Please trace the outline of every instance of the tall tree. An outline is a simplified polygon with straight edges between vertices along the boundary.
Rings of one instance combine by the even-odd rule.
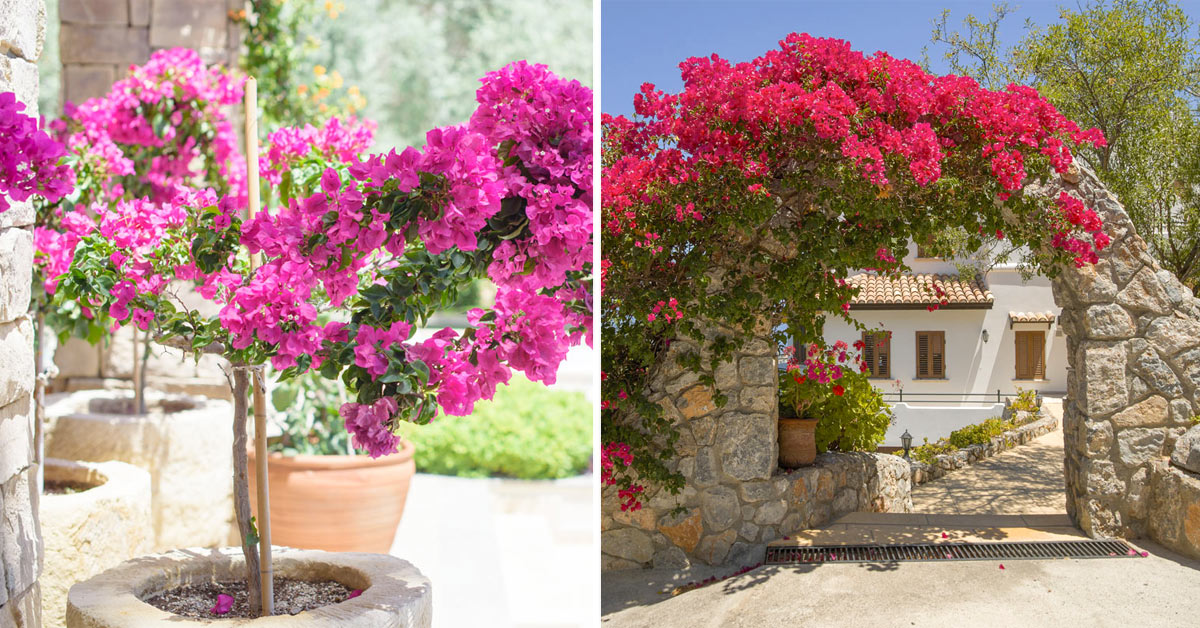
[[[996,4],[987,20],[968,15],[959,31],[952,30],[948,9],[935,21],[931,40],[944,48],[945,58],[953,72],[973,76],[987,87],[1001,88],[1011,82],[1031,84],[1080,126],[1100,128],[1108,145],[1082,148],[1079,155],[1123,201],[1138,229],[1160,262],[1194,290],[1200,280],[1200,107],[1200,41],[1195,37],[1196,26],[1176,4],[1167,0],[1099,0],[1074,8],[1061,8],[1059,22],[1042,27],[1026,20],[1025,35],[1018,44],[1005,50],[997,35],[1001,21],[1016,11],[1009,4]]]

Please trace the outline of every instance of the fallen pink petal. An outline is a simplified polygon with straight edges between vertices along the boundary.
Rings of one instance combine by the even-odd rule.
[[[352,591],[351,591],[347,598],[348,599],[352,599],[358,597],[363,593],[363,589],[356,589]]]
[[[221,615],[226,614],[232,609],[234,598],[231,596],[224,594],[219,594],[216,603],[210,610],[212,613]]]

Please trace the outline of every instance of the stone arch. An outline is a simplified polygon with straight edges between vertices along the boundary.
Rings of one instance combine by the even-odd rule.
[[[1089,172],[1074,166],[1067,174],[1024,191],[1054,197],[1066,190],[1100,213],[1112,242],[1095,265],[1063,268],[1051,282],[1068,346],[1068,394],[1064,404],[1065,471],[1068,515],[1092,537],[1151,537],[1169,547],[1200,558],[1200,425],[1188,431],[1200,409],[1200,300],[1153,259],[1118,200]],[[813,466],[788,472],[778,469],[776,353],[765,322],[747,343],[714,373],[716,387],[729,399],[722,408],[713,403],[712,390],[674,360],[680,352],[697,351],[707,361],[707,349],[688,340],[676,340],[649,385],[650,400],[660,405],[680,434],[678,459],[667,464],[686,478],[686,486],[678,497],[651,488],[642,510],[621,512],[615,490],[605,489],[602,510],[603,568],[682,566],[693,560],[711,564],[750,565],[760,561],[766,543],[804,529],[818,527],[852,511],[907,512],[911,510],[911,468],[896,456],[853,453],[821,454]],[[1190,472],[1167,462],[1179,440],[1182,449],[1195,448]],[[743,333],[711,323],[705,330],[706,339]]]
[[[1064,269],[1052,282],[1056,302],[1062,308],[1061,323],[1068,340],[1068,394],[1064,404],[1063,428],[1068,515],[1092,537],[1150,537],[1194,555],[1200,552],[1200,481],[1168,463],[1178,441],[1192,425],[1192,418],[1200,412],[1200,300],[1149,254],[1146,243],[1137,233],[1122,205],[1090,172],[1072,167],[1070,172],[1042,187],[1026,191],[1056,196],[1061,190],[1074,194],[1099,213],[1112,240],[1095,265]],[[1189,484],[1193,490],[1190,502],[1196,512],[1189,524],[1181,515],[1187,504],[1178,489]]]

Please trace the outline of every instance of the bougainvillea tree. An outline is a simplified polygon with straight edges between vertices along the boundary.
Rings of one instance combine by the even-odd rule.
[[[399,421],[428,422],[439,414],[466,416],[479,399],[487,399],[518,370],[532,380],[552,384],[569,347],[591,340],[592,169],[591,91],[538,65],[517,62],[484,77],[477,93],[478,107],[468,123],[430,130],[425,146],[363,157],[371,129],[354,120],[331,120],[322,127],[286,128],[271,134],[260,164],[276,207],[245,219],[240,192],[181,186],[167,203],[145,198],[120,201],[80,235],[68,268],[46,278],[57,283],[57,294],[72,296],[96,325],[133,323],[164,344],[225,356],[234,366],[235,405],[244,426],[246,378],[243,367],[270,363],[286,377],[311,370],[344,381],[355,398],[340,409],[355,445],[378,457],[398,450],[393,428]],[[469,311],[466,330],[444,329],[419,342],[411,336],[435,311],[453,304],[461,287],[486,276],[498,286],[494,307]],[[174,293],[176,286],[189,284],[220,309],[210,317],[186,306]],[[255,540],[248,516],[238,510],[247,549]],[[237,500],[249,502],[243,464]],[[337,313],[332,322],[319,322],[318,313]],[[256,269],[249,262],[250,253],[262,257]]]
[[[78,244],[83,236],[98,229],[112,237],[121,255],[138,255],[151,244],[147,239],[150,231],[161,228],[172,201],[181,190],[215,189],[243,208],[246,199],[245,164],[229,114],[242,95],[242,81],[217,66],[207,66],[193,49],[172,49],[155,52],[144,66],[132,66],[128,76],[116,82],[105,95],[77,105],[67,103],[63,116],[49,124],[56,141],[67,147],[62,166],[71,170],[79,183],[70,194],[38,203],[35,230],[36,259],[33,298],[40,336],[43,324],[58,332],[60,341],[73,334],[94,343],[109,337],[115,329],[69,287],[65,294],[58,294],[58,277],[70,267]],[[135,411],[144,412],[143,369],[135,365]],[[144,364],[150,346],[135,342],[146,350],[135,352],[137,362]],[[141,281],[162,281],[147,274]]]
[[[867,57],[842,41],[792,33],[777,48],[749,62],[733,64],[715,55],[682,62],[683,91],[670,95],[646,83],[634,99],[634,118],[603,116],[602,287],[602,471],[604,484],[616,484],[625,508],[636,508],[648,483],[677,493],[684,479],[668,469],[676,433],[660,408],[646,397],[647,384],[660,370],[672,339],[689,338],[702,350],[681,352],[678,360],[712,387],[715,367],[748,338],[785,323],[795,342],[821,347],[824,316],[840,317],[853,324],[848,304],[855,291],[844,280],[864,268],[893,276],[907,269],[901,261],[909,241],[924,242],[949,227],[968,234],[967,248],[977,248],[984,236],[1002,237],[1028,249],[1047,275],[1063,264],[1090,264],[1108,241],[1097,214],[1067,194],[1051,199],[1022,192],[1027,184],[1070,168],[1073,148],[1105,141],[1096,130],[1083,131],[1029,87],[1013,85],[1002,91],[985,90],[969,77],[931,75],[915,63],[879,53]],[[725,398],[718,389],[713,400],[721,406]],[[934,255],[953,254],[934,245]]]

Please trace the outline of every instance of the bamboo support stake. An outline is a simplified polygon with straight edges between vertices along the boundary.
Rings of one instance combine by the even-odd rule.
[[[262,365],[254,369],[252,382],[255,431],[257,506],[257,526],[259,534],[260,581],[263,617],[273,615],[273,572],[271,552],[269,489],[267,466],[268,456],[266,430],[265,380]],[[253,218],[260,208],[259,157],[257,114],[257,84],[254,77],[249,77],[245,84],[245,127],[248,195],[248,217]],[[252,253],[250,260],[251,273],[260,265],[260,254]]]

